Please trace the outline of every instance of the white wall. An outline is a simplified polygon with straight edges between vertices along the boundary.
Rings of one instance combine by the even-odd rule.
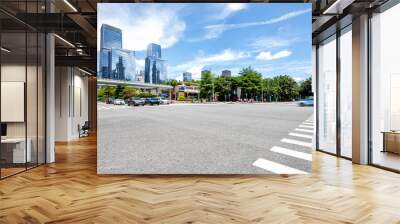
[[[81,72],[78,69],[70,67],[56,67],[55,100],[55,141],[68,141],[79,138],[78,125],[83,125],[88,119],[88,78]]]

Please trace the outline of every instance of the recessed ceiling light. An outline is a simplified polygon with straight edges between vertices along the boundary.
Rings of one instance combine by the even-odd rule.
[[[2,52],[3,51],[7,53],[10,53],[12,51],[6,48],[2,47],[0,48]]]
[[[78,67],[78,71],[79,70],[84,73],[88,75],[93,75],[87,71],[84,70]]]
[[[64,0],[64,1],[73,11],[78,12],[78,11],[68,0]]]
[[[74,45],[70,42],[60,36],[56,34],[53,35],[68,45],[74,48],[75,48],[75,45]]]

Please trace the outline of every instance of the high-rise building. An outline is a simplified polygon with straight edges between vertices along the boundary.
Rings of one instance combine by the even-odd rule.
[[[183,72],[183,81],[191,81],[192,79],[192,73],[188,72]]]
[[[145,62],[145,82],[148,83],[152,83],[157,84],[167,80],[166,71],[166,61],[161,59],[157,59],[152,57],[146,57]]]
[[[122,49],[122,30],[118,28],[105,24],[103,24],[101,28],[100,41],[100,48],[102,49],[104,48],[109,49],[114,48],[118,49]]]
[[[100,43],[100,77],[103,78],[119,80],[125,80],[129,81],[134,79],[136,71],[135,56],[135,51],[126,50],[122,48],[122,30],[118,28],[105,24],[103,24],[101,28]]]
[[[112,49],[110,54],[111,62],[110,66],[111,70],[111,79],[133,81],[135,77],[136,70],[135,57],[135,52],[133,51],[121,49]]]
[[[229,70],[223,70],[221,74],[221,77],[231,77],[231,71]]]
[[[157,44],[151,43],[147,46],[147,52],[146,56],[148,57],[152,57],[160,59],[162,58],[161,53],[161,46]]]
[[[161,46],[157,44],[152,43],[148,45],[147,50],[147,55],[145,61],[145,82],[148,83],[152,83],[157,84],[167,80],[166,60],[161,59]]]

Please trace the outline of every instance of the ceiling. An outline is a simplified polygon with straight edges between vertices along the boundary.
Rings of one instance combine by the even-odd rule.
[[[1,27],[3,32],[18,32],[26,28],[41,32],[53,32],[57,34],[56,43],[56,64],[61,65],[71,65],[84,67],[91,71],[96,71],[96,65],[97,53],[96,49],[97,41],[97,13],[96,9],[97,3],[125,2],[171,2],[171,0],[150,1],[116,0],[47,0],[47,5],[45,0],[1,0],[0,5],[0,15]],[[301,1],[297,0],[275,0],[263,1],[257,0],[251,1],[228,1],[231,2],[244,2],[299,3],[311,3],[312,7],[313,39],[333,25],[339,20],[348,15],[353,15],[378,6],[387,0],[305,0]],[[195,2],[209,2],[211,1],[197,0]],[[214,2],[228,2],[220,0],[214,0]]]

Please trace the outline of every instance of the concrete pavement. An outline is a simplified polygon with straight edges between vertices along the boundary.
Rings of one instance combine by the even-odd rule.
[[[151,174],[253,174],[276,173],[308,173],[311,169],[311,139],[313,128],[312,114],[314,109],[307,107],[299,107],[295,104],[278,103],[256,104],[179,104],[156,106],[134,107],[108,105],[99,103],[98,108],[98,173]]]

